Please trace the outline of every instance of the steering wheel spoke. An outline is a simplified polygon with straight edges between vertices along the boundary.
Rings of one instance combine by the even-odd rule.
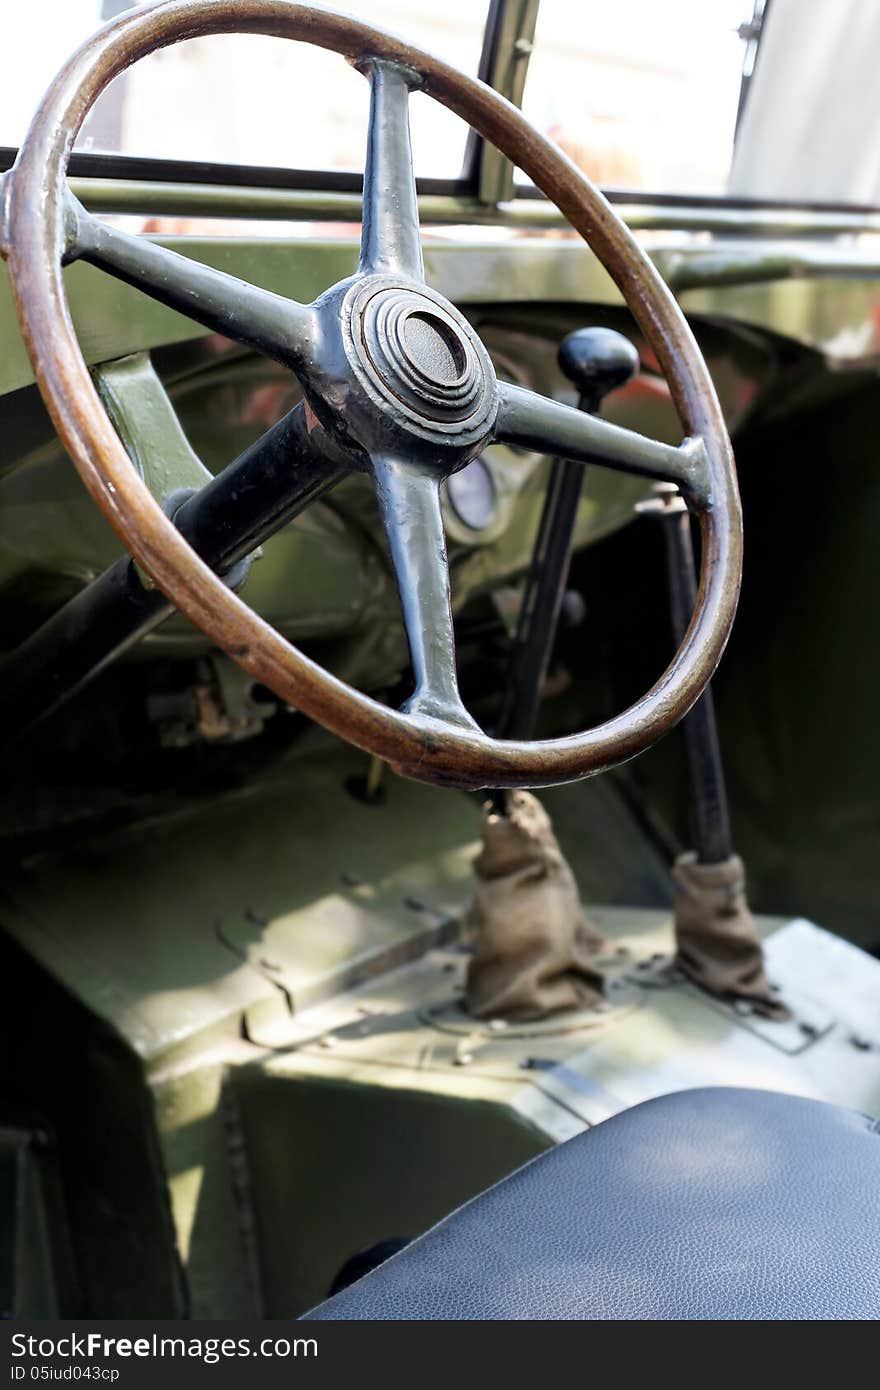
[[[70,193],[65,204],[66,248],[65,263],[83,259],[211,330],[253,347],[297,372],[303,372],[309,361],[316,328],[313,309],[241,280],[138,235],[132,235],[99,221],[87,212]]]
[[[707,507],[711,499],[708,462],[702,440],[692,436],[676,447],[662,443],[530,390],[509,383],[499,383],[499,414],[495,428],[495,438],[500,442],[516,445],[576,462],[594,464],[659,480],[676,482],[691,505],[697,510]]]
[[[360,65],[372,82],[363,199],[363,217],[360,267],[361,273],[401,275],[420,284],[424,279],[418,208],[409,123],[409,95],[421,79],[402,65],[371,57]]]
[[[448,563],[439,491],[439,479],[433,474],[385,455],[371,459],[378,499],[396,578],[415,680],[414,692],[403,708],[406,713],[473,729],[478,727],[463,706],[458,689]]]

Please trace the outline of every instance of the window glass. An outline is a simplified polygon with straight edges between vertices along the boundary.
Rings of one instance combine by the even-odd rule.
[[[529,67],[523,104],[525,113],[538,128],[555,140],[594,181],[605,187],[680,193],[722,193],[727,185],[746,46],[737,29],[753,15],[753,0],[606,0],[541,0],[534,51]]]
[[[115,153],[168,159],[339,171],[362,170],[369,85],[342,57],[303,43],[252,35],[224,35],[190,40],[154,53],[118,77],[97,102],[80,133],[76,149],[93,153]],[[14,12],[4,16],[6,51],[16,59],[5,64],[0,91],[0,144],[17,146],[46,87],[72,50],[104,21],[134,6],[116,0],[43,0],[37,4],[16,4]],[[472,75],[478,70],[488,0],[444,0],[442,6],[426,7],[418,0],[341,0],[339,8],[403,36]],[[411,102],[415,166],[421,177],[456,178],[461,172],[468,128],[438,104],[417,93]]]

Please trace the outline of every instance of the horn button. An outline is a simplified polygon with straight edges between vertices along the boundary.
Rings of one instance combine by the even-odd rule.
[[[497,388],[494,369],[484,347],[467,321],[449,302],[425,287],[373,277],[355,284],[346,297],[341,318],[346,357],[359,387],[381,414],[381,427],[395,435],[446,446],[472,457],[475,445],[485,443],[497,413]],[[444,459],[448,472],[466,461],[465,457]],[[373,419],[372,435],[379,422]]]

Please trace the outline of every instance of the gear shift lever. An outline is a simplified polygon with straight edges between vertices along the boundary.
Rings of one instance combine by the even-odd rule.
[[[699,863],[716,864],[729,859],[733,852],[723,766],[718,737],[713,695],[710,685],[682,722],[688,768],[696,852]],[[660,520],[666,559],[670,624],[676,643],[683,639],[696,602],[697,578],[688,510],[677,486],[671,482],[653,485],[651,498],[636,505],[637,512]]]
[[[492,792],[483,819],[482,851],[475,863],[477,888],[472,912],[478,935],[468,972],[467,1007],[479,1018],[536,1019],[558,1011],[596,1007],[602,1000],[603,978],[594,961],[604,944],[600,931],[584,914],[575,878],[561,851],[544,806],[526,791]],[[543,679],[551,651],[569,567],[577,510],[584,474],[584,465],[556,458],[553,463],[528,577],[497,734],[503,737],[528,738],[532,732]],[[607,393],[631,379],[638,367],[638,354],[627,339],[610,330],[598,328],[575,331],[564,340],[559,351],[559,366],[578,389],[580,409],[596,413]]]
[[[552,465],[521,610],[504,697],[496,729],[496,737],[524,739],[532,735],[541,687],[551,652],[569,569],[576,517],[586,466],[557,458]],[[559,367],[579,391],[579,409],[597,414],[606,395],[630,381],[639,369],[638,352],[628,339],[613,330],[599,327],[576,330],[565,337],[558,351]],[[504,792],[496,792],[492,798],[496,809],[503,812]]]
[[[716,996],[739,1001],[763,1016],[782,1019],[789,1016],[787,1008],[775,996],[766,978],[761,945],[746,897],[744,865],[733,850],[723,766],[711,684],[681,723],[685,744],[696,850],[679,856],[673,867],[677,966],[700,986]],[[670,619],[674,642],[682,640],[696,603],[697,578],[688,510],[675,483],[657,483],[652,489],[653,497],[637,505],[637,512],[659,520],[666,554]]]

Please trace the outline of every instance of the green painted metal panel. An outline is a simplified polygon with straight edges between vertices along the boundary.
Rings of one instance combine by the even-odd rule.
[[[606,305],[620,304],[620,294],[591,252],[577,240],[499,240],[479,243],[426,241],[425,266],[429,285],[464,306],[497,302],[567,302]],[[97,363],[206,334],[206,330],[92,267],[77,264],[65,271],[73,314],[87,361]],[[163,240],[177,251],[274,291],[308,302],[356,268],[357,248],[353,240],[326,241],[179,237]],[[797,337],[798,341],[819,345],[828,339],[827,320],[846,277],[856,272],[844,252],[836,274],[832,257],[824,253],[815,280],[711,288],[714,273],[703,272],[711,287],[690,289],[684,301],[690,312],[718,314]],[[16,324],[6,266],[0,266],[0,335],[7,347],[0,368],[0,394],[27,384],[33,377]],[[847,289],[848,321],[857,313],[864,324],[876,300],[880,273],[869,257]],[[649,249],[661,272],[672,276],[703,254],[700,243],[671,251],[661,244]],[[760,276],[761,258],[773,254],[763,247],[752,263]]]

